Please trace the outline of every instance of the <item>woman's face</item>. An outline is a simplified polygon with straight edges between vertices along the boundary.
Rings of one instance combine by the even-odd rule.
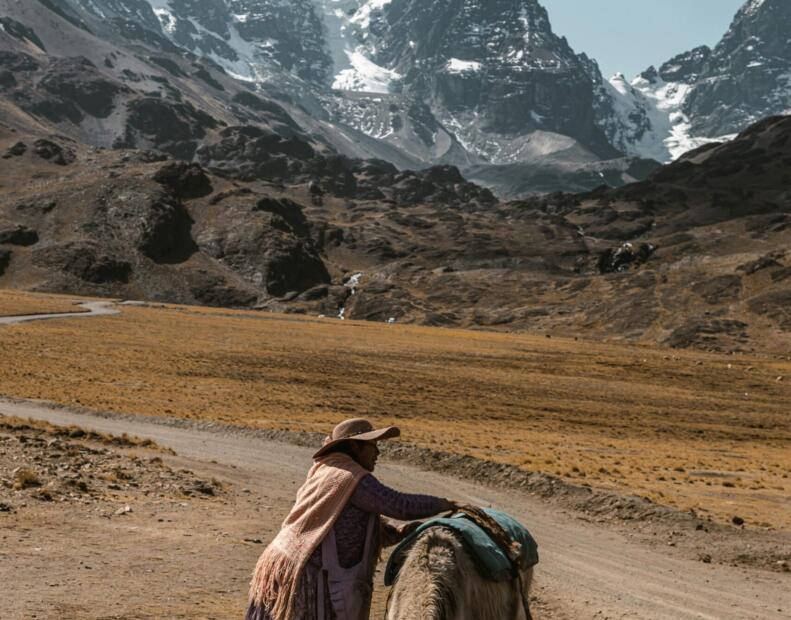
[[[378,456],[380,453],[376,442],[358,441],[352,443],[356,456],[357,462],[364,468],[373,473]]]

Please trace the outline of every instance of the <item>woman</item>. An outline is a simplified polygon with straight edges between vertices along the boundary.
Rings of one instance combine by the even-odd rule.
[[[438,497],[400,493],[383,485],[372,475],[379,452],[376,442],[399,436],[399,428],[392,427],[376,430],[365,419],[351,419],[338,424],[313,458],[314,463],[297,495],[295,503],[278,534],[260,556],[252,582],[246,620],[367,620],[369,616],[374,571],[381,547],[397,543],[415,528],[417,524],[394,525],[381,517],[390,517],[403,521],[428,517],[456,508],[455,502]]]

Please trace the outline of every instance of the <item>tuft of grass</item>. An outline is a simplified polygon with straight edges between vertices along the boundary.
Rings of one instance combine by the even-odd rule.
[[[121,448],[142,448],[160,451],[171,454],[175,454],[173,450],[158,445],[155,441],[145,438],[140,438],[124,433],[120,436],[87,430],[75,425],[62,426],[43,421],[31,419],[26,420],[15,416],[7,416],[0,414],[0,430],[19,432],[24,431],[37,431],[46,433],[60,438],[77,439],[92,441]]]
[[[18,490],[25,490],[30,488],[41,487],[43,483],[36,473],[36,472],[28,468],[19,468],[14,475],[13,489]]]

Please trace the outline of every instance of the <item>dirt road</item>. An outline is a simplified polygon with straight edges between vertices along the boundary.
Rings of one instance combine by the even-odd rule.
[[[529,495],[493,489],[386,461],[376,471],[383,481],[401,489],[454,497],[468,502],[498,506],[528,526],[540,544],[539,587],[541,618],[710,618],[714,619],[787,618],[791,612],[791,575],[689,561],[636,543],[622,534],[558,510]],[[263,441],[243,434],[203,430],[187,425],[175,426],[142,417],[111,418],[73,412],[36,403],[13,403],[0,400],[0,413],[44,420],[57,424],[73,424],[103,432],[118,434],[124,432],[153,440],[176,451],[182,457],[231,468],[251,484],[253,491],[272,498],[271,508],[265,512],[269,532],[282,519],[288,508],[288,501],[303,478],[310,461],[311,450],[290,445]],[[244,597],[244,584],[239,585],[239,597]]]
[[[42,320],[47,320],[69,318],[67,319],[115,315],[121,313],[113,307],[115,302],[107,302],[95,301],[78,304],[86,310],[80,312],[58,313],[47,313],[23,315],[5,316],[0,316],[0,325],[16,324]]]

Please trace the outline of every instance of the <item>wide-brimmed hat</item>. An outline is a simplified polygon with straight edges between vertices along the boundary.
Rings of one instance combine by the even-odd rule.
[[[324,439],[323,445],[313,456],[314,459],[319,457],[329,452],[331,448],[342,442],[349,440],[362,441],[376,441],[388,439],[400,436],[400,428],[391,426],[376,430],[368,420],[361,418],[354,418],[339,423],[333,430],[331,434]]]

